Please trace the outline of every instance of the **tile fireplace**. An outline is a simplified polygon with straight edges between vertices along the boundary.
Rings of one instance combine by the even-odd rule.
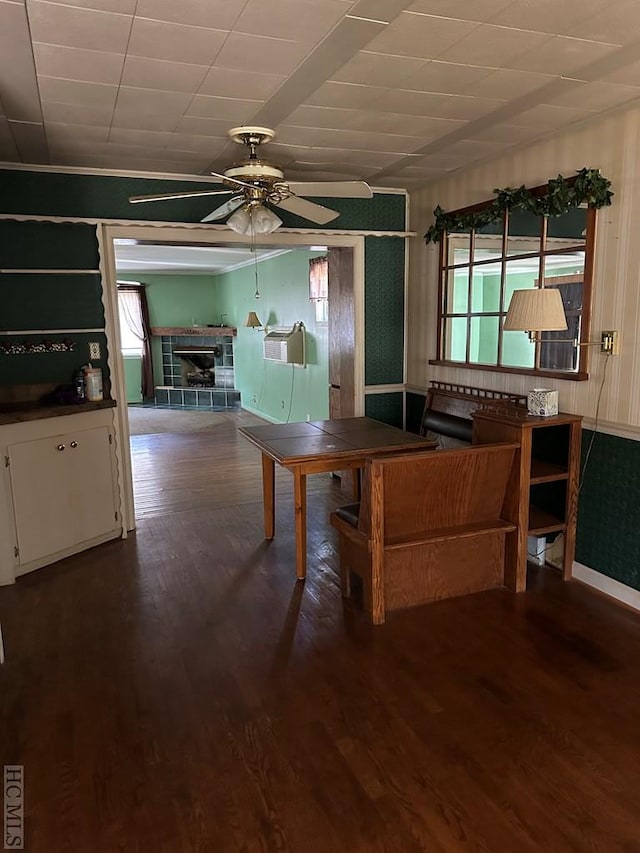
[[[193,407],[217,409],[232,409],[240,407],[240,393],[235,387],[233,340],[237,329],[230,327],[220,327],[213,329],[166,328],[154,330],[154,334],[161,331],[163,376],[164,383],[155,389],[156,404],[174,407]]]

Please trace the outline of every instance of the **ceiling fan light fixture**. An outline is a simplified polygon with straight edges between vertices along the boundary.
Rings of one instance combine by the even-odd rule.
[[[273,232],[282,225],[282,220],[274,213],[270,210],[262,205],[251,205],[241,207],[231,215],[227,221],[227,225],[237,233],[245,235],[258,234],[268,234]]]

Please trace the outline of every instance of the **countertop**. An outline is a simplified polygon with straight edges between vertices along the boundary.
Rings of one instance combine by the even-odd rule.
[[[63,416],[108,408],[116,407],[116,401],[109,399],[100,401],[88,401],[72,404],[45,405],[36,401],[24,402],[19,401],[5,402],[0,402],[0,425],[11,424]]]

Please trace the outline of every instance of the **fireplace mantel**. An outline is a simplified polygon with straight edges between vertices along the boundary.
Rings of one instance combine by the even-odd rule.
[[[188,326],[186,327],[152,327],[151,331],[153,336],[213,336],[217,337],[222,336],[237,336],[237,328],[228,326]]]

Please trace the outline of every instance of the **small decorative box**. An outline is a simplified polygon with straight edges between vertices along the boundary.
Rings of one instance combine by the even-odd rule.
[[[558,414],[558,391],[549,389],[533,389],[527,394],[528,411],[530,415],[546,417]]]

